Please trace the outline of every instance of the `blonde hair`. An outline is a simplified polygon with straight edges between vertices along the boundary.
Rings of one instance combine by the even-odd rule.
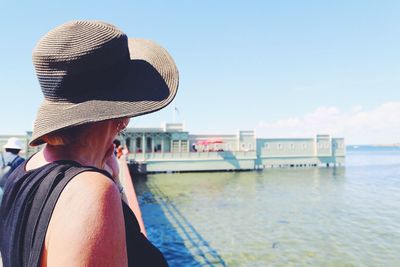
[[[48,134],[42,137],[43,141],[48,144],[50,145],[57,146],[61,146],[70,145],[76,143],[80,143],[78,144],[84,145],[88,142],[90,138],[89,129],[91,128],[91,124],[84,124],[86,125],[82,125],[69,128],[54,132]]]

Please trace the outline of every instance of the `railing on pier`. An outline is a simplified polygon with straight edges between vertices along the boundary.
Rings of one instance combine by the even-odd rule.
[[[248,158],[255,159],[256,157],[256,151],[208,151],[206,152],[158,152],[150,153],[133,153],[129,154],[129,159],[134,159],[135,161],[156,160],[177,160],[181,159],[186,160],[219,159],[233,158],[242,159]]]
[[[135,190],[133,184],[132,180],[126,160],[122,158],[119,159],[120,173],[120,180],[125,192],[127,199],[128,205],[134,213],[139,223],[142,232],[146,237],[147,235],[142,217],[141,211],[139,206]]]

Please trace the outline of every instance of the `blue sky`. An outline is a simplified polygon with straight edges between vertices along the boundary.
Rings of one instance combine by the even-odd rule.
[[[2,116],[0,133],[22,133],[31,129],[37,108],[43,99],[31,62],[31,51],[40,37],[55,26],[74,19],[99,19],[115,24],[129,36],[152,39],[166,48],[175,60],[180,72],[180,88],[174,104],[179,110],[176,119],[185,123],[187,130],[193,133],[232,133],[239,129],[255,129],[258,136],[267,137],[311,136],[317,133],[328,133],[346,138],[348,144],[376,144],[400,142],[400,15],[400,1],[139,1],[118,1],[110,2],[73,0],[60,3],[53,1],[38,1],[21,4],[16,1],[2,2],[0,21],[1,40],[0,45],[0,81]],[[166,121],[172,121],[173,105],[157,113],[133,119],[131,125],[157,126]]]

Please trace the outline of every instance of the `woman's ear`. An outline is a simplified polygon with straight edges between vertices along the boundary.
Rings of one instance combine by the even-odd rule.
[[[118,133],[124,130],[127,126],[130,120],[129,118],[118,118],[120,119],[116,119],[115,121],[117,124],[116,128],[117,128]]]

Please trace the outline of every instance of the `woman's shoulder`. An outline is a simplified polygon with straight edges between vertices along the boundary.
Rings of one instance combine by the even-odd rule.
[[[95,171],[85,171],[75,176],[67,185],[61,195],[57,203],[48,228],[45,244],[46,250],[47,263],[51,263],[53,260],[58,261],[60,257],[67,259],[75,258],[82,262],[92,262],[93,260],[107,260],[107,257],[116,257],[109,253],[117,253],[115,247],[125,252],[125,229],[123,216],[122,205],[119,192],[117,187],[112,180],[103,174]],[[93,257],[99,257],[95,259]]]
[[[94,169],[95,170],[86,170],[78,174],[67,184],[58,201],[61,205],[66,203],[65,209],[71,212],[76,212],[76,208],[85,209],[89,212],[90,210],[105,209],[110,206],[116,205],[120,206],[121,204],[120,194],[118,188],[114,182],[107,176],[105,174]],[[64,203],[62,200],[68,200]]]
[[[119,193],[118,188],[113,180],[102,171],[95,168],[91,169],[83,168],[84,170],[76,175],[68,184],[65,190],[67,194],[69,190],[75,196],[79,195],[92,196],[96,198],[99,198],[103,196],[111,196],[115,193],[119,198]]]

